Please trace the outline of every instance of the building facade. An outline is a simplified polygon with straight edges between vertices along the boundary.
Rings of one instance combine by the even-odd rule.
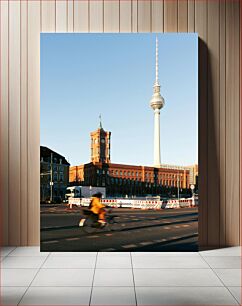
[[[69,167],[70,165],[65,158],[65,157],[42,145],[40,148],[40,199],[41,203],[52,202],[61,202],[65,197],[65,193],[66,189],[69,184]]]
[[[95,131],[91,133],[91,162],[89,163],[70,167],[69,180],[71,185],[97,186],[106,187],[106,192],[108,196],[135,196],[156,195],[167,196],[176,195],[179,189],[180,194],[186,194],[190,193],[190,184],[196,184],[191,175],[191,167],[187,167],[167,165],[161,165],[157,167],[120,164],[111,163],[110,158],[110,132],[105,132],[101,127]]]

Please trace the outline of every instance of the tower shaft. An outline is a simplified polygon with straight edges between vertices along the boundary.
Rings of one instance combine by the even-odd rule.
[[[160,113],[159,109],[156,109],[154,112],[154,165],[155,167],[159,167],[161,163],[160,144]]]

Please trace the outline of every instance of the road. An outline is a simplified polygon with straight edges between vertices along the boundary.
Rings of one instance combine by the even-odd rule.
[[[161,210],[157,211],[136,209],[114,208],[111,214],[117,215],[116,219],[115,230],[111,231],[103,229],[91,234],[85,233],[82,228],[77,227],[82,215],[82,210],[78,208],[71,209],[61,206],[49,206],[41,207],[41,250],[44,251],[197,251],[198,229],[198,208],[186,208],[170,210]]]

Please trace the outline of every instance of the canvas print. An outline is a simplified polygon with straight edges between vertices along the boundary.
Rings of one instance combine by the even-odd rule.
[[[198,39],[197,34],[103,34],[77,33],[59,34],[41,33],[41,96],[40,197],[40,243],[42,251],[158,251],[196,251],[198,247],[198,215],[199,205],[198,166]]]

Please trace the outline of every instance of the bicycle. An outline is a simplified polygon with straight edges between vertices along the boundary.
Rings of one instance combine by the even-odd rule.
[[[110,209],[106,215],[106,223],[104,224],[98,222],[98,215],[93,214],[93,213],[88,210],[84,210],[84,215],[87,217],[80,220],[79,226],[83,229],[83,231],[87,233],[87,234],[91,234],[96,232],[105,231],[114,231],[118,228],[117,224],[118,224],[115,218],[116,218],[116,216],[111,214],[111,210]]]

